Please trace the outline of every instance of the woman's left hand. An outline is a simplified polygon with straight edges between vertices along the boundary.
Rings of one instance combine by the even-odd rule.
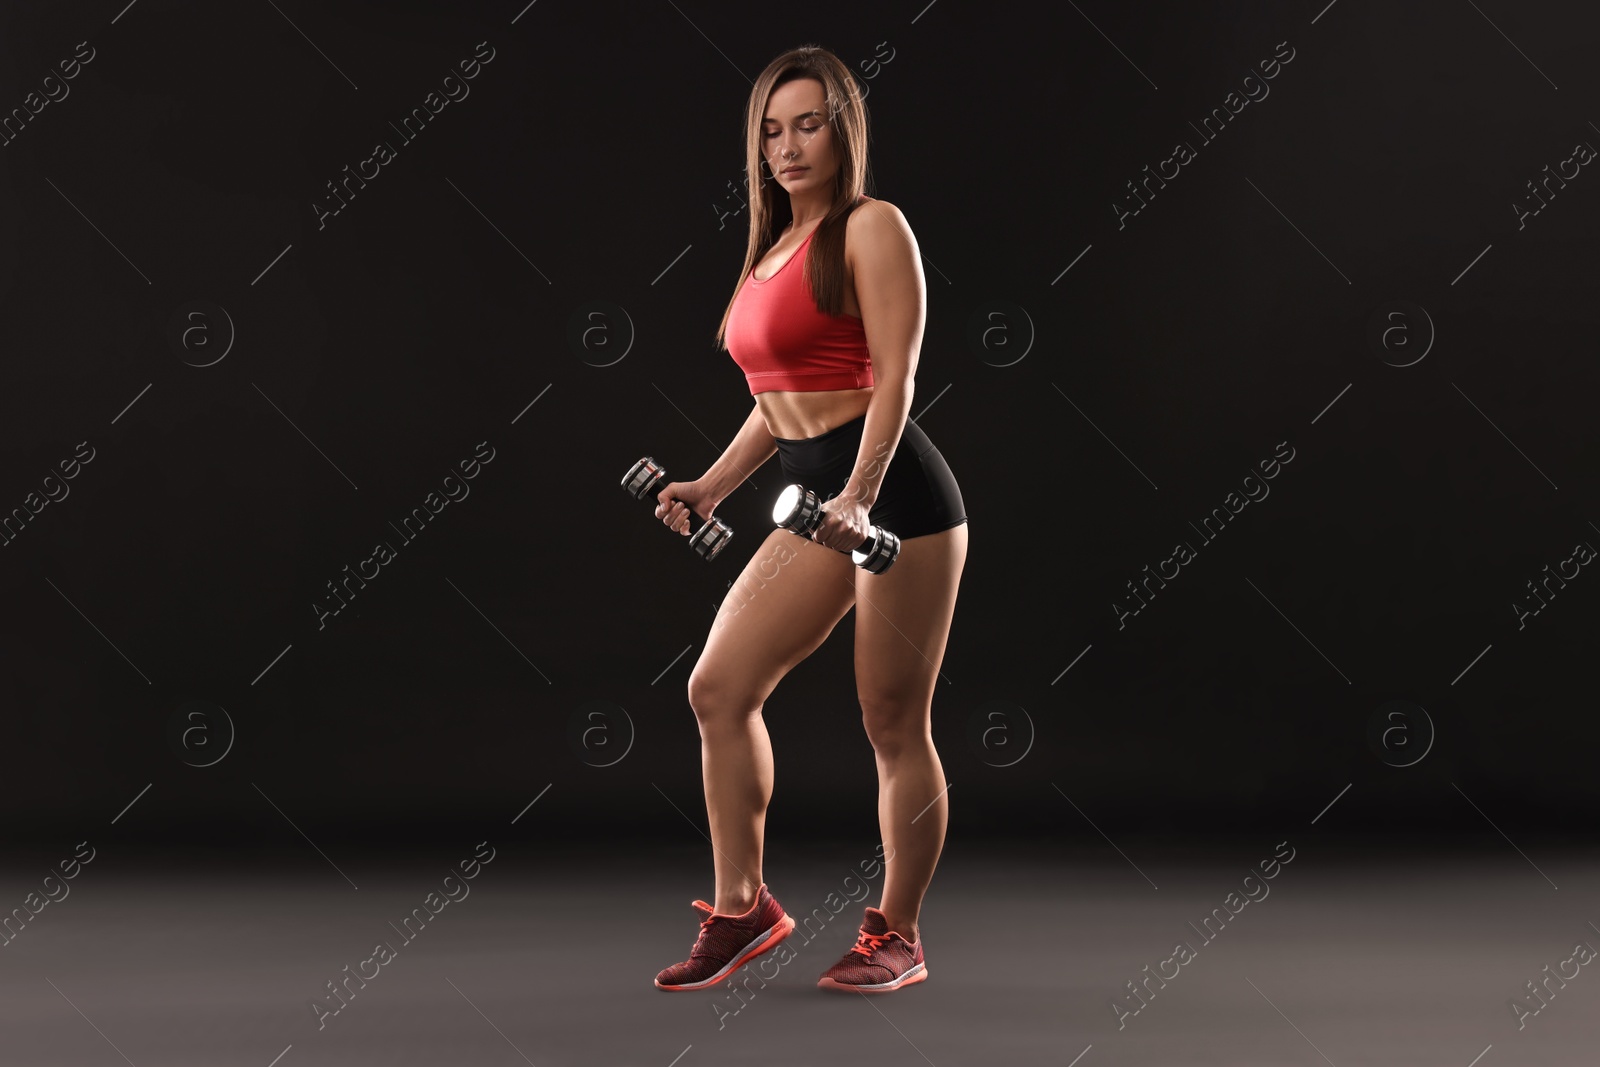
[[[840,496],[829,499],[820,506],[822,518],[812,536],[813,541],[826,547],[848,552],[862,545],[868,538],[871,526],[868,508],[857,499]]]

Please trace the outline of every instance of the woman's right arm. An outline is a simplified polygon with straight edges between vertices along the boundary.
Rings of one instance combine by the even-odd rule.
[[[752,411],[739,432],[721,456],[698,480],[718,502],[725,498],[777,452],[777,445],[758,406],[753,406]]]

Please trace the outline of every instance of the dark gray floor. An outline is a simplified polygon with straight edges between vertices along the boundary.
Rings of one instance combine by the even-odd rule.
[[[1194,931],[1277,842],[1192,844],[1181,850],[1119,839],[1119,848],[951,845],[921,916],[930,980],[896,994],[871,998],[818,992],[815,977],[852,944],[863,904],[852,904],[807,939],[797,930],[798,957],[763,987],[757,974],[741,1010],[729,991],[665,994],[650,984],[656,970],[685,956],[698,928],[690,899],[711,896],[705,850],[632,848],[615,855],[505,849],[407,945],[391,926],[443,884],[449,862],[438,851],[399,860],[293,853],[255,870],[123,856],[102,852],[0,952],[0,1064],[9,1067],[427,1064],[680,1067],[707,1065],[985,1064],[1470,1067],[1600,1063],[1600,961],[1584,967],[1519,1029],[1508,1001],[1586,942],[1600,948],[1600,865],[1592,852],[1488,844],[1476,855],[1384,857],[1299,840],[1295,858],[1208,943]],[[773,848],[764,875],[796,919],[826,903],[873,844]],[[309,1003],[347,963],[354,970],[385,939],[397,953],[321,1031]],[[1147,964],[1155,971],[1181,939],[1196,955],[1121,1029],[1111,1004]],[[52,861],[34,858],[4,864],[2,906],[21,907]]]

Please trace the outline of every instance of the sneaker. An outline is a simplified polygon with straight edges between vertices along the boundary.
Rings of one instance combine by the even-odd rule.
[[[867,906],[856,944],[818,980],[818,988],[866,993],[883,993],[895,991],[904,986],[924,981],[928,975],[921,942],[909,943],[899,933],[889,930],[885,915],[877,907]]]
[[[655,986],[664,990],[695,990],[715,985],[749,960],[773,948],[793,931],[795,924],[762,882],[755,902],[747,912],[737,916],[715,912],[710,904],[697,899],[691,905],[705,914],[698,937],[687,960],[663,969],[655,978]]]

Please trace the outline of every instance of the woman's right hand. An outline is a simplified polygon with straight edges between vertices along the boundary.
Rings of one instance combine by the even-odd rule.
[[[686,536],[690,533],[691,511],[702,519],[710,519],[720,499],[698,480],[687,482],[671,482],[658,493],[658,505],[654,512],[667,526]]]

